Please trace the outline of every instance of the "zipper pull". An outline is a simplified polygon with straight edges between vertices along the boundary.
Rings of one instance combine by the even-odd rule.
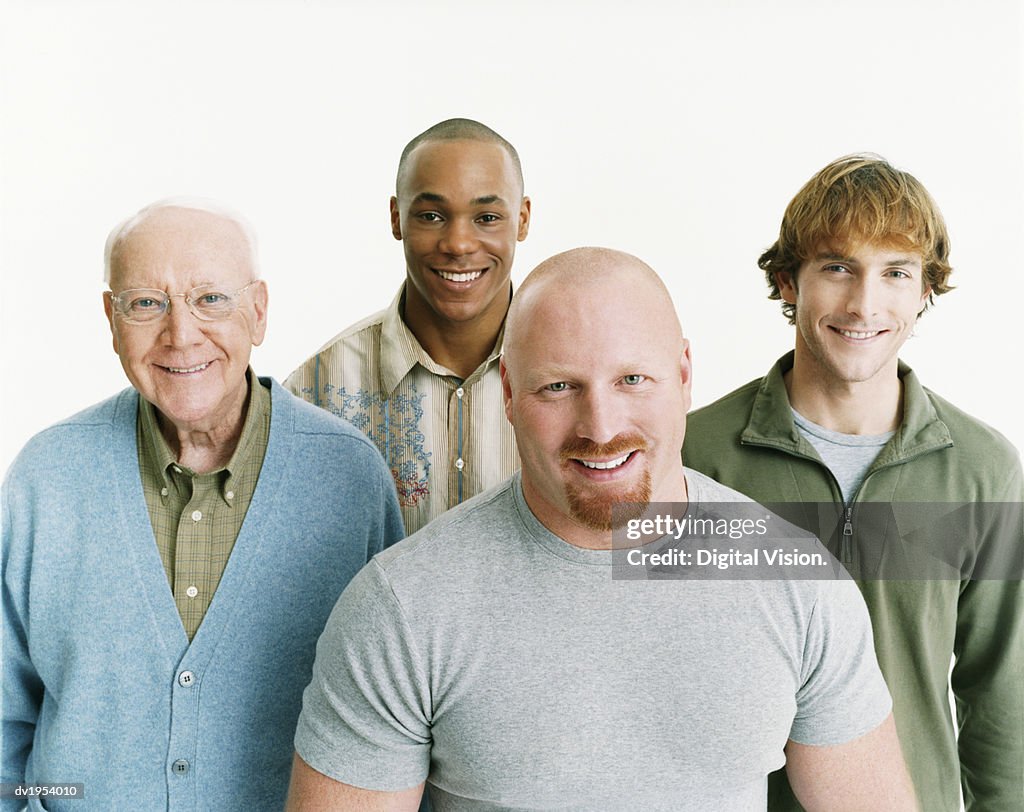
[[[852,560],[852,538],[853,534],[852,515],[852,506],[845,506],[845,517],[842,542],[841,541],[840,559],[842,563],[850,563]]]

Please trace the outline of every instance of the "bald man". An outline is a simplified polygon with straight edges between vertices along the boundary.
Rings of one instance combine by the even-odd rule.
[[[506,415],[515,430],[522,456],[522,473],[445,515],[421,532],[374,558],[341,596],[321,640],[298,728],[289,809],[414,809],[426,782],[435,809],[764,810],[767,774],[785,763],[808,810],[909,810],[915,807],[890,715],[890,700],[874,658],[865,607],[854,584],[848,580],[637,580],[612,576],[653,546],[620,547],[621,532],[653,503],[673,503],[695,511],[745,498],[682,466],[679,455],[690,398],[690,355],[668,293],[654,272],[634,257],[602,249],[581,249],[556,256],[536,269],[516,294],[509,314],[502,374]]]
[[[23,799],[38,784],[78,783],[77,795],[50,794],[45,809],[108,809],[281,809],[287,789],[293,734],[318,635],[339,592],[371,556],[402,536],[401,519],[388,472],[372,443],[349,425],[295,398],[269,378],[258,378],[249,365],[251,349],[262,341],[267,325],[267,289],[258,276],[252,233],[235,215],[205,201],[172,200],[152,204],[114,229],[107,242],[104,305],[114,349],[132,387],[34,437],[14,462],[3,484],[3,775],[6,805]]]
[[[392,471],[407,532],[413,532],[450,508],[506,479],[519,465],[513,433],[501,414],[502,395],[498,367],[505,318],[511,296],[511,271],[517,243],[528,236],[531,200],[525,197],[521,164],[515,148],[495,131],[475,120],[459,118],[439,122],[411,140],[399,159],[395,195],[390,198],[390,224],[394,238],[403,242],[406,278],[390,306],[341,332],[285,379],[285,385],[297,395],[355,424],[377,444]]]

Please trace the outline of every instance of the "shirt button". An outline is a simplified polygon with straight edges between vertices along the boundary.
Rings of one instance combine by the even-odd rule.
[[[173,471],[178,474],[182,473],[182,469],[181,468],[177,466],[173,466]]]
[[[171,768],[174,773],[182,775],[188,772],[190,766],[188,761],[184,759],[178,759],[172,763]]]
[[[464,469],[465,463],[462,458],[458,458],[455,462],[455,467],[460,471]]]
[[[168,496],[169,490],[168,492],[168,488],[165,487],[161,489],[161,496],[165,497]]]
[[[235,495],[234,491],[228,490],[225,495],[228,500],[229,500],[233,499]]]
[[[202,518],[202,512],[198,510],[194,510],[191,515],[192,521],[199,522]]]
[[[455,392],[457,396],[457,397],[461,399],[464,395],[465,394],[464,389],[463,387],[458,387]]]
[[[186,595],[190,598],[195,598],[198,594],[198,590],[196,586],[193,585],[188,587],[185,591]]]
[[[178,677],[178,683],[183,687],[191,687],[196,679],[193,672],[187,670],[180,673]]]

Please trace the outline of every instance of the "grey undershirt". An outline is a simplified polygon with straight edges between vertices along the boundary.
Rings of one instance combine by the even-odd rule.
[[[892,431],[877,435],[846,434],[830,430],[810,421],[791,407],[794,422],[798,430],[813,446],[826,466],[836,478],[845,504],[849,505],[853,500],[869,469],[881,450],[896,432]]]

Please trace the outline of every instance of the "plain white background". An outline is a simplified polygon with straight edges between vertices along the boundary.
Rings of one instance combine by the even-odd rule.
[[[806,179],[832,158],[854,151],[877,151],[923,180],[945,213],[952,236],[955,290],[925,315],[903,353],[927,385],[1024,445],[1021,415],[1020,246],[1024,221],[1024,92],[1021,5],[1011,0],[909,0],[817,2],[622,2],[299,2],[292,0],[178,3],[35,0],[3,3],[0,50],[3,90],[1,113],[2,471],[32,433],[126,386],[101,310],[102,249],[114,224],[156,198],[181,194],[214,197],[244,213],[256,227],[271,298],[268,339],[253,355],[257,372],[282,378],[340,329],[389,303],[404,274],[401,246],[390,236],[387,206],[400,149],[412,136],[438,120],[461,114],[487,122],[519,147],[533,204],[532,234],[519,248],[514,280],[550,254],[579,245],[605,245],[638,253],[666,278],[693,346],[695,405],[702,405],[763,372],[794,340],[776,304],[767,300],[756,257],[774,240],[784,206]]]

